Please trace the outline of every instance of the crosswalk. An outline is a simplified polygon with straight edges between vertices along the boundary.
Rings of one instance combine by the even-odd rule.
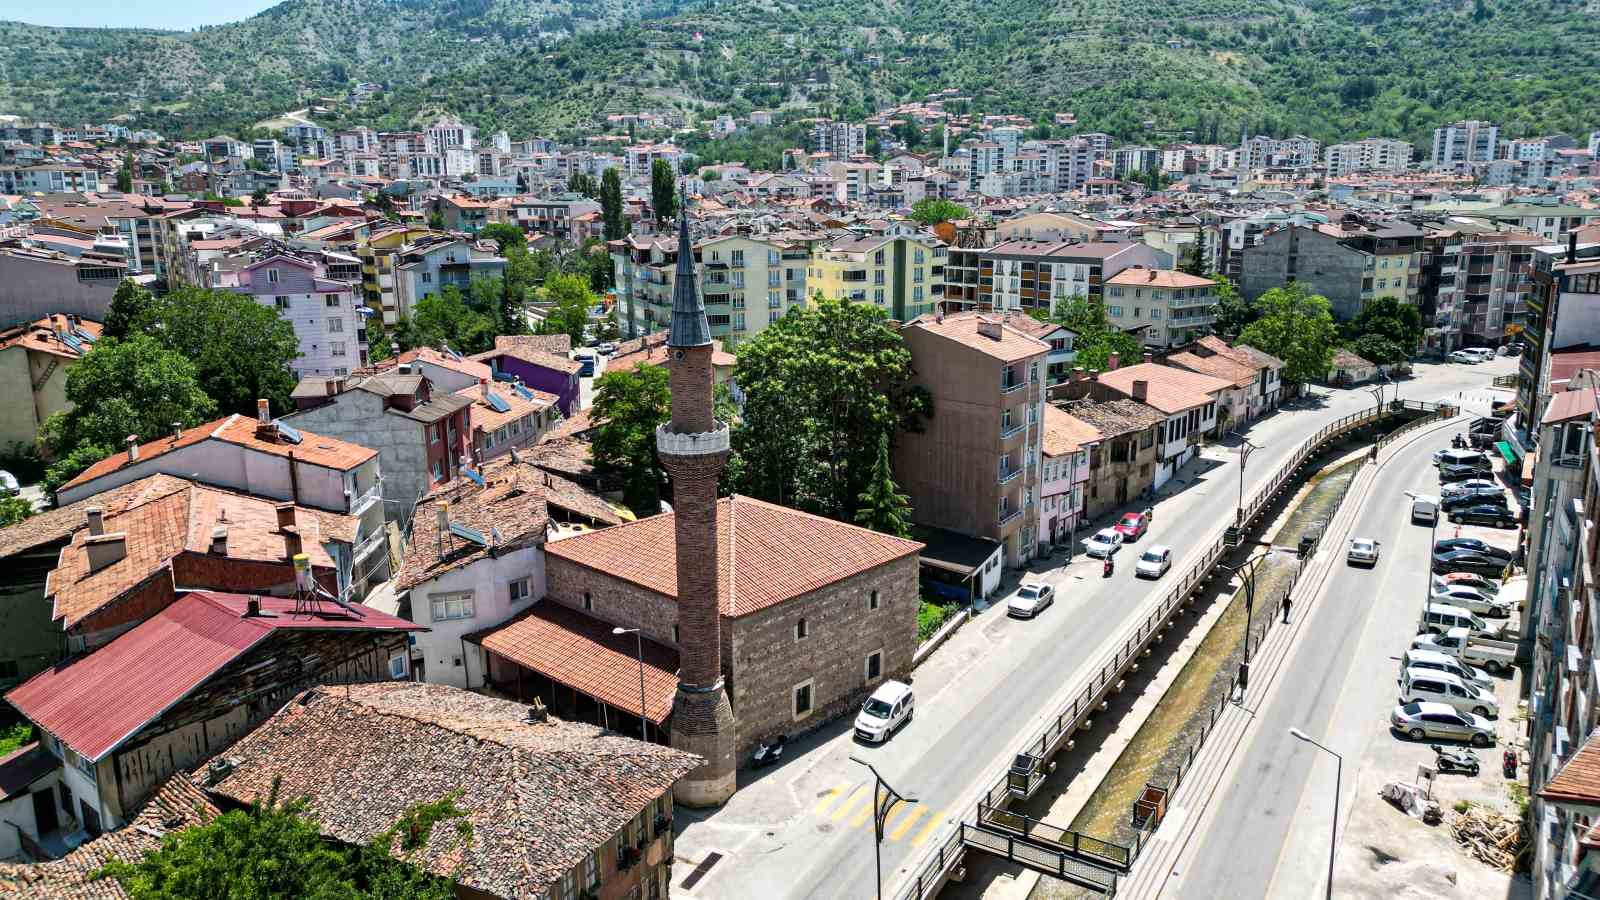
[[[830,789],[821,795],[812,813],[818,821],[853,829],[865,828],[870,831],[873,827],[874,795],[873,782],[841,785]],[[945,818],[944,810],[931,810],[920,804],[909,804],[903,802],[895,804],[884,825],[885,840],[909,843],[913,847],[922,845]]]

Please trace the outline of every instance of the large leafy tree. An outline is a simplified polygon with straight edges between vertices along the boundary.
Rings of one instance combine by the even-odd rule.
[[[1075,365],[1090,369],[1106,369],[1111,352],[1118,352],[1122,361],[1132,361],[1141,357],[1143,348],[1138,338],[1111,325],[1107,320],[1104,308],[1100,303],[1084,298],[1074,298],[1058,302],[1051,318],[1072,330],[1077,336],[1074,341],[1076,352]]]
[[[652,162],[651,173],[651,201],[655,216],[659,223],[669,223],[677,214],[676,178],[671,165],[665,159],[657,159]]]
[[[1217,302],[1211,310],[1216,319],[1212,327],[1215,333],[1225,336],[1236,336],[1259,317],[1260,311],[1257,305],[1245,300],[1231,281],[1219,275],[1211,276],[1216,283]]]
[[[888,437],[885,433],[879,436],[877,459],[874,464],[867,489],[859,497],[859,506],[855,515],[855,523],[876,531],[898,537],[909,537],[911,533],[911,509],[908,496],[899,492],[892,473]]]
[[[526,248],[526,238],[522,230],[514,224],[497,222],[483,226],[477,233],[477,238],[495,241],[500,252],[503,256],[510,247],[519,244]]]
[[[110,337],[123,338],[149,320],[157,301],[151,292],[131,279],[124,279],[118,286],[114,294],[103,325],[103,334]]]
[[[1325,377],[1330,367],[1336,341],[1336,331],[1327,297],[1311,294],[1298,282],[1264,292],[1257,301],[1261,316],[1241,331],[1238,340],[1277,357],[1286,363],[1282,375],[1287,381],[1304,383]]]
[[[947,221],[970,218],[972,214],[969,209],[952,201],[934,198],[925,198],[912,205],[910,218],[926,225],[933,225]]]
[[[1414,305],[1403,303],[1391,297],[1381,297],[1365,304],[1359,314],[1345,326],[1346,337],[1353,341],[1368,336],[1384,338],[1393,342],[1403,354],[1413,353],[1421,341],[1424,331],[1420,310]]]
[[[500,293],[500,287],[492,278],[474,282],[466,296],[454,284],[447,284],[436,294],[428,294],[414,304],[409,318],[402,318],[395,331],[396,340],[404,350],[421,346],[438,347],[443,342],[459,353],[475,353],[492,348],[497,330],[495,299]]]
[[[185,286],[159,299],[143,316],[138,330],[151,336],[192,363],[201,388],[216,402],[219,411],[254,415],[257,398],[266,398],[278,409],[288,409],[294,383],[289,369],[299,355],[298,340],[292,325],[273,308],[261,304],[249,296],[226,291]]]
[[[544,286],[545,298],[549,304],[540,333],[551,334],[566,334],[570,336],[574,346],[580,346],[584,339],[584,331],[590,311],[598,301],[587,280],[579,275],[564,274],[551,277]]]
[[[1395,365],[1405,360],[1406,355],[1397,342],[1379,334],[1366,334],[1346,345],[1350,351],[1372,363],[1383,366]]]
[[[626,505],[642,514],[652,514],[658,510],[665,480],[656,455],[655,430],[670,417],[671,394],[667,367],[659,365],[641,365],[633,368],[606,372],[598,379],[591,417],[598,424],[593,442],[594,461],[599,474],[621,484]]]
[[[735,379],[746,395],[741,420],[734,437],[740,459],[740,490],[751,495],[848,521],[853,519],[871,482],[881,438],[891,440],[897,428],[919,428],[921,419],[933,412],[928,392],[912,385],[911,354],[882,309],[817,296],[812,306],[793,311],[741,346]]]
[[[166,348],[149,336],[136,334],[126,339],[103,338],[67,373],[66,396],[72,409],[53,415],[42,428],[42,441],[54,461],[46,473],[46,487],[50,492],[98,460],[119,450],[129,434],[144,442],[171,431],[173,424],[189,428],[213,417],[217,406],[200,387],[196,365],[186,356]]]
[[[599,195],[603,226],[603,234],[606,241],[619,240],[627,234],[620,174],[616,167],[608,167],[602,176]]]

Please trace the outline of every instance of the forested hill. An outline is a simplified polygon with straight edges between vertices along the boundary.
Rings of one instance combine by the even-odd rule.
[[[246,22],[180,35],[122,31],[72,31],[0,24],[0,110],[71,121],[99,120],[140,102],[140,122],[167,133],[195,135],[244,125],[296,107],[300,96],[336,93],[353,80],[381,81],[393,88],[355,116],[374,125],[394,128],[440,108],[515,134],[571,134],[613,111],[676,107],[701,115],[808,102],[821,113],[856,118],[883,105],[951,87],[972,98],[971,110],[1045,119],[1054,111],[1074,111],[1082,129],[1108,131],[1128,140],[1186,129],[1230,143],[1242,132],[1305,133],[1326,140],[1381,134],[1425,142],[1435,124],[1460,117],[1499,121],[1506,136],[1564,131],[1580,136],[1600,125],[1600,25],[1583,0],[1002,0],[698,0],[552,2],[499,0],[290,0]]]

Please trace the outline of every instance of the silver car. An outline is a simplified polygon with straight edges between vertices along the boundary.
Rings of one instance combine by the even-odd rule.
[[[1030,583],[1022,586],[1016,595],[1007,602],[1007,614],[1012,617],[1031,618],[1053,603],[1054,591],[1051,585],[1039,583]]]
[[[1381,542],[1373,539],[1360,537],[1351,539],[1347,556],[1348,564],[1356,565],[1374,566],[1378,561],[1381,546]]]
[[[1469,713],[1462,713],[1443,703],[1428,701],[1422,701],[1396,705],[1391,714],[1391,728],[1418,742],[1426,738],[1440,738],[1469,741],[1473,746],[1484,747],[1493,744],[1496,737],[1493,724],[1487,718]]]

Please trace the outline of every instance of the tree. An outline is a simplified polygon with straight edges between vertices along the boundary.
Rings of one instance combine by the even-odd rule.
[[[597,382],[591,416],[598,425],[593,442],[593,454],[598,474],[621,484],[625,504],[642,515],[652,514],[659,510],[665,478],[656,454],[655,430],[670,417],[671,396],[667,366],[642,364],[633,368],[605,372]]]
[[[1241,331],[1239,341],[1277,357],[1285,362],[1282,377],[1288,381],[1302,383],[1325,377],[1331,366],[1336,334],[1328,299],[1322,296],[1309,294],[1301,283],[1292,283],[1266,292],[1257,300],[1260,317]]]
[[[1182,256],[1181,272],[1203,278],[1205,274],[1207,231],[1203,226],[1197,229],[1196,240]]]
[[[124,159],[123,165],[119,167],[116,178],[116,186],[118,191],[125,194],[132,193],[133,163],[132,154],[128,154]]]
[[[295,381],[289,370],[299,355],[299,341],[292,325],[273,308],[258,303],[251,296],[224,291],[184,286],[160,299],[152,309],[143,330],[194,364],[200,386],[224,412],[254,415],[258,398],[268,399],[276,409],[288,409]]]
[[[65,393],[71,409],[52,415],[42,427],[41,439],[54,461],[46,473],[46,489],[51,491],[96,461],[120,449],[129,434],[146,441],[171,432],[174,423],[186,429],[212,418],[217,406],[200,387],[196,366],[188,357],[168,349],[147,335],[135,334],[124,340],[104,336],[68,373]]]
[[[519,245],[526,251],[526,237],[522,229],[513,224],[496,222],[483,226],[476,235],[481,239],[492,240],[496,242],[499,252],[503,257],[511,247]]]
[[[575,172],[568,178],[567,191],[579,194],[584,197],[592,199],[598,195],[598,186],[593,176],[583,172]]]
[[[892,536],[905,538],[911,535],[911,510],[908,496],[899,492],[891,471],[888,434],[879,434],[878,453],[867,489],[858,497],[859,505],[855,515],[856,524]]]
[[[109,337],[124,338],[131,332],[140,328],[147,322],[156,303],[154,295],[132,279],[124,279],[118,286],[113,296],[103,327],[103,335]]]
[[[599,195],[601,206],[604,239],[608,241],[619,240],[627,235],[627,224],[625,220],[620,174],[615,167],[608,167],[603,174]]]
[[[503,297],[499,311],[500,329],[502,334],[525,334],[528,328],[525,314],[525,303],[536,278],[537,267],[532,255],[524,244],[511,244],[505,252],[506,263],[503,279]]]
[[[1110,353],[1117,352],[1122,361],[1131,361],[1142,358],[1143,346],[1136,336],[1116,328],[1108,322],[1104,308],[1100,303],[1084,298],[1074,298],[1057,303],[1052,318],[1077,334],[1073,343],[1076,353],[1074,365],[1096,370],[1108,368]]]
[[[544,286],[545,298],[549,305],[541,329],[543,334],[566,334],[570,336],[574,346],[582,346],[589,312],[599,301],[583,277],[563,274],[551,277]]]
[[[916,202],[911,209],[911,219],[930,226],[947,221],[970,218],[972,214],[968,208],[948,200],[929,198],[925,198]]]
[[[491,299],[488,313],[471,305],[456,285],[446,284],[438,294],[428,294],[413,305],[411,317],[400,319],[395,331],[395,339],[405,351],[420,346],[435,347],[446,344],[458,352],[468,354],[480,352],[492,348],[497,328]],[[475,294],[491,295],[496,289],[481,282]]]
[[[769,501],[798,507],[844,521],[852,521],[871,482],[880,438],[892,439],[898,429],[919,429],[922,418],[933,413],[928,392],[911,384],[911,355],[883,309],[817,296],[811,306],[791,311],[741,346],[734,380],[744,389],[745,401],[733,439],[739,457],[740,491]]]
[[[671,165],[665,159],[657,159],[652,162],[651,171],[651,201],[657,223],[670,223],[677,213],[676,177]]]
[[[1387,337],[1376,334],[1366,334],[1347,345],[1351,352],[1379,366],[1390,366],[1403,362],[1406,358],[1406,354],[1397,342]]]
[[[0,528],[7,527],[22,521],[34,513],[32,501],[19,496],[10,497],[0,498]]]
[[[1213,306],[1211,311],[1215,319],[1212,329],[1217,334],[1227,336],[1236,336],[1259,317],[1260,311],[1257,305],[1246,300],[1240,295],[1232,282],[1222,276],[1213,274],[1211,278],[1216,282],[1217,303]]]
[[[441,231],[445,230],[445,221],[442,212],[436,210],[429,213],[427,221],[430,229],[437,231]]]
[[[1344,330],[1347,339],[1354,341],[1364,336],[1376,336],[1389,339],[1406,355],[1414,353],[1422,339],[1424,331],[1421,313],[1416,306],[1402,302],[1391,297],[1380,297],[1365,304],[1359,314],[1347,324]]]

